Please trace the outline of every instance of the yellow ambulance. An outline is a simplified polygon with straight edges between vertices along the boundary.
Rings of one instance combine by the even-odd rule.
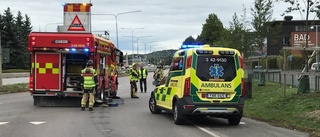
[[[244,77],[244,72],[243,68],[242,57],[239,51],[235,49],[219,47],[210,47],[210,45],[182,45],[180,49],[174,54],[172,63],[168,74],[152,92],[149,101],[149,108],[152,114],[158,114],[162,112],[162,110],[173,113],[173,117],[175,124],[179,125],[184,123],[186,116],[207,116],[224,118],[228,119],[229,124],[234,125],[238,125],[240,122],[243,115],[243,108],[245,100]]]

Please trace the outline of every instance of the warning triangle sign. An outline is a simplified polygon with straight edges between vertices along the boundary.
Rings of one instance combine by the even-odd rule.
[[[76,15],[72,22],[71,23],[68,29],[68,31],[85,31],[85,29],[80,20],[78,16]]]

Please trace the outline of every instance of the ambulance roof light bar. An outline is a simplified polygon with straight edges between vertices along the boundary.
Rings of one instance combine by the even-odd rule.
[[[210,45],[205,44],[203,45],[181,45],[180,49],[186,49],[197,48],[210,47]]]
[[[180,49],[181,48],[182,49],[186,49],[197,48],[201,48],[205,45],[181,45]]]

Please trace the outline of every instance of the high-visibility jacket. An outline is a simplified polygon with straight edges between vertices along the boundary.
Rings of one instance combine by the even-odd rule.
[[[138,71],[132,68],[130,70],[130,77],[129,75],[130,81],[135,81],[139,80],[139,75]]]
[[[157,69],[154,74],[153,78],[157,81],[161,81],[161,79],[162,79],[164,74],[162,73],[164,73],[162,69]]]
[[[92,88],[96,86],[97,84],[98,86],[97,74],[96,70],[91,67],[88,67],[86,68],[81,71],[81,75],[83,79],[82,82],[83,80],[83,87],[86,88]]]
[[[148,74],[147,75],[147,71],[144,67],[143,69],[139,69],[140,79],[146,79]]]

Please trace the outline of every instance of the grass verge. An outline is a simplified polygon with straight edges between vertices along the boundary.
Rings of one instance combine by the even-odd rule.
[[[284,92],[283,87],[279,83],[275,83],[267,82],[265,86],[259,86],[256,79],[252,84],[252,99],[247,99],[246,104],[244,109],[244,113],[245,117],[247,117],[267,122],[271,124],[276,126],[308,132],[310,133],[312,137],[320,137],[320,93],[297,94],[297,88],[290,88],[287,85],[286,96],[284,98]]]
[[[27,83],[23,83],[21,84],[5,85],[2,87],[0,87],[0,94],[13,93],[21,92],[25,92],[28,91],[28,85]]]
[[[30,72],[30,70],[16,69],[10,69],[6,70],[2,70],[2,73],[17,73],[26,72]]]

